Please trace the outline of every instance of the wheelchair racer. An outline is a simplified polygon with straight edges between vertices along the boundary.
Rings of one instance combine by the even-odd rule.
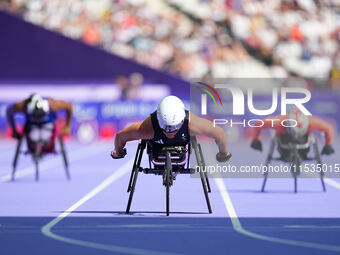
[[[12,137],[20,140],[23,135],[27,134],[28,144],[35,143],[41,141],[44,145],[48,144],[53,136],[54,128],[54,124],[57,118],[55,113],[61,110],[65,110],[67,114],[66,119],[66,123],[60,133],[61,136],[69,135],[71,130],[72,110],[72,106],[70,103],[60,100],[55,100],[51,98],[47,98],[43,97],[38,94],[32,94],[30,97],[22,101],[15,103],[7,108],[7,118],[9,123],[12,130]],[[24,127],[24,134],[19,133],[16,128],[15,123],[14,116],[18,113],[25,114],[26,120]]]
[[[114,158],[123,158],[126,154],[126,150],[125,148],[126,142],[141,139],[150,140],[157,144],[174,146],[187,145],[190,141],[190,136],[193,136],[201,134],[214,139],[218,147],[219,151],[216,156],[217,161],[221,162],[225,162],[229,160],[231,156],[227,149],[227,145],[226,136],[222,128],[218,127],[213,127],[213,123],[211,121],[201,118],[186,110],[182,101],[177,96],[166,96],[159,104],[156,111],[150,114],[147,118],[140,122],[135,123],[117,133],[114,143],[115,149],[111,151],[111,156]]]
[[[290,143],[297,144],[304,144],[308,142],[308,135],[314,130],[318,130],[325,133],[325,144],[322,150],[321,154],[331,155],[334,151],[332,144],[334,136],[334,130],[331,124],[315,116],[310,115],[308,116],[303,114],[299,109],[295,107],[290,110],[287,115],[280,115],[269,117],[264,120],[264,126],[255,128],[254,136],[251,145],[252,148],[256,150],[262,151],[262,144],[260,140],[260,136],[262,129],[266,129],[271,128],[275,130],[277,136],[280,140],[281,143],[286,144]],[[286,160],[289,161],[292,155],[291,150],[282,148],[279,145],[278,149],[282,160]],[[309,150],[309,147],[305,149],[299,149],[298,152],[302,160],[303,159],[307,159],[307,155]],[[286,120],[284,119],[288,119],[286,125],[287,127],[282,126],[281,121]],[[288,120],[295,120],[295,123]],[[278,121],[271,121],[275,119]],[[296,126],[293,125],[296,123]]]

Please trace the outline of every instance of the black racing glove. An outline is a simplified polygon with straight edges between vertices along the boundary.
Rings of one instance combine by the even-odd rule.
[[[111,151],[111,156],[113,159],[117,159],[124,158],[126,156],[127,152],[127,151],[124,147],[123,151],[122,149],[117,157],[117,155],[113,155]]]
[[[251,144],[251,148],[255,149],[256,150],[262,151],[262,144],[260,140],[256,139],[254,139]]]
[[[322,150],[321,154],[324,155],[322,154],[329,155],[335,152],[332,146],[330,145],[325,145]]]
[[[18,133],[20,132],[14,131],[13,130],[12,137],[19,140],[22,138],[22,134]]]
[[[216,160],[219,162],[225,162],[229,161],[232,156],[230,152],[218,152],[216,155]]]

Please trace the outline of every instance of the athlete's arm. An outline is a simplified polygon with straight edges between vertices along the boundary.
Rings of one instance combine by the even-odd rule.
[[[262,120],[264,121],[259,121],[255,124],[254,131],[253,139],[251,143],[251,147],[256,150],[262,151],[262,142],[260,141],[261,131],[264,129],[268,129],[270,128],[278,130],[281,128],[280,123],[281,125],[281,120],[286,116],[279,115],[275,115],[277,116],[270,116],[264,119]]]
[[[318,130],[325,133],[326,145],[331,145],[333,141],[334,135],[334,129],[332,125],[318,117],[314,116],[309,116],[310,125],[309,126],[310,130]]]
[[[48,99],[51,109],[52,112],[55,113],[59,111],[64,110],[66,111],[66,123],[61,132],[61,135],[69,135],[71,132],[71,123],[73,112],[72,108],[72,104],[62,100],[55,100],[50,98]]]
[[[230,156],[231,156],[227,148],[227,138],[222,128],[217,126],[214,127],[212,122],[209,120],[202,118],[201,118],[190,112],[189,119],[189,126],[190,136],[193,136],[201,134],[203,135],[214,139],[217,146],[218,146],[219,152],[216,157],[218,161],[223,162],[229,160]]]
[[[140,122],[135,123],[124,129],[118,132],[116,135],[114,143],[115,149],[110,153],[114,157],[121,157],[124,153],[124,148],[127,142],[130,141],[144,139],[152,139],[154,136],[154,132],[150,116],[149,115],[146,119]]]
[[[27,100],[24,100],[17,103],[8,106],[6,113],[7,119],[12,130],[13,134],[12,136],[15,138],[19,138],[22,136],[17,131],[15,125],[14,117],[15,113],[25,113],[25,106],[27,102]]]
[[[334,136],[334,130],[333,126],[329,123],[315,116],[309,116],[309,120],[310,122],[309,127],[309,131],[318,130],[325,133],[325,137],[326,141],[321,153],[322,154],[330,155],[331,154],[335,152],[333,146],[332,148],[332,144]]]

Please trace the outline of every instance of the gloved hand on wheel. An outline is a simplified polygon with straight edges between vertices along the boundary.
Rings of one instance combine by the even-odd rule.
[[[251,144],[251,148],[255,149],[256,150],[262,151],[262,144],[260,140],[256,139],[254,139]]]
[[[18,140],[22,138],[22,134],[18,133],[20,132],[14,131],[13,130],[12,136],[13,138],[18,139]]]
[[[111,156],[113,159],[117,159],[124,158],[127,153],[127,151],[125,148],[119,151],[116,150],[116,149],[112,151],[111,152]]]
[[[322,150],[321,154],[324,155],[322,154],[329,155],[335,152],[332,146],[330,145],[325,145]]]
[[[218,152],[216,155],[216,160],[219,162],[225,162],[229,161],[232,156],[230,152]]]

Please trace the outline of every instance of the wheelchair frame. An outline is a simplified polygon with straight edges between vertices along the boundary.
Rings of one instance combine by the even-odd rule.
[[[37,141],[39,142],[34,143],[34,150],[30,150],[30,148],[28,148],[27,152],[22,152],[26,154],[31,154],[35,165],[35,180],[38,181],[39,179],[39,162],[41,158],[45,155],[51,153],[44,153],[42,150],[43,145],[42,141]],[[26,141],[28,139],[26,134],[25,133],[25,131],[27,127],[25,127],[24,130],[24,134],[18,141],[12,166],[13,166],[12,170],[11,179],[13,182],[15,179],[15,174],[16,172],[19,155],[22,151],[21,150],[22,143],[24,139],[25,135],[26,137]],[[60,147],[60,151],[62,155],[63,159],[66,176],[69,181],[71,179],[69,169],[69,165],[67,157],[63,140],[61,136],[58,136],[57,138],[59,142]],[[55,140],[56,138],[54,132],[56,130],[53,130],[53,139]]]
[[[293,167],[295,169],[292,171],[294,180],[294,193],[297,193],[297,183],[298,171],[297,171],[300,167],[302,161],[310,161],[314,160],[317,161],[317,164],[322,164],[317,142],[313,134],[312,133],[308,135],[307,143],[303,144],[292,144],[294,143],[283,144],[280,142],[279,137],[274,137],[271,142],[268,156],[266,160],[265,165],[268,167],[272,160],[279,161],[284,160],[280,157],[277,158],[273,157],[275,146],[276,143],[279,146],[284,149],[288,149],[293,152],[293,156],[291,161],[284,161],[291,164],[291,171]],[[305,159],[301,159],[298,150],[301,149],[306,149],[310,147],[312,145],[314,152],[314,157]],[[326,192],[326,189],[324,181],[324,173],[321,168],[320,174],[320,178],[322,186],[323,192]],[[264,192],[267,179],[269,174],[268,171],[264,173],[264,178],[261,190],[261,192]]]
[[[172,186],[174,178],[174,173],[190,173],[196,170],[189,168],[189,158],[188,158],[186,163],[187,167],[181,168],[174,170],[171,157],[174,153],[178,152],[179,149],[183,150],[183,146],[163,146],[162,152],[166,155],[164,169],[156,169],[151,167],[150,154],[149,155],[150,168],[143,168],[140,166],[142,161],[143,153],[149,141],[142,140],[138,145],[134,162],[128,186],[127,192],[130,192],[127,206],[126,210],[126,214],[130,213],[130,209],[134,193],[139,172],[150,174],[163,175],[163,184],[166,188],[166,215],[169,216],[170,212],[170,187]],[[205,169],[205,164],[200,144],[197,143],[197,140],[194,136],[190,138],[191,142],[188,146],[188,150],[181,153],[187,153],[187,157],[191,157],[190,156],[192,146],[195,153],[196,158],[197,162],[201,169]],[[211,205],[208,192],[209,194],[211,191],[210,185],[206,171],[200,171],[200,177],[206,201],[209,213],[212,213]]]

